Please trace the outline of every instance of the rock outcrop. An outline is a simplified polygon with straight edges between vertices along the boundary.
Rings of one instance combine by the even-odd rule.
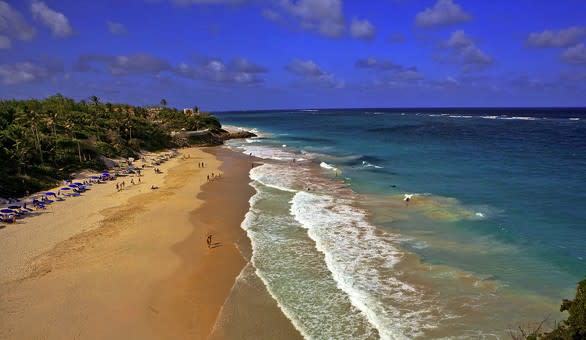
[[[208,129],[210,130],[192,131],[183,131],[172,136],[174,143],[178,146],[185,146],[192,145],[211,146],[223,144],[226,140],[235,139],[257,137],[254,133],[247,131],[230,132],[222,129]]]

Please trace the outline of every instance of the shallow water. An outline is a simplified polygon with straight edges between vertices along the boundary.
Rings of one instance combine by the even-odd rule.
[[[586,124],[576,112],[551,111],[521,112],[403,112],[355,110],[349,111],[255,112],[218,114],[224,123],[257,128],[264,138],[230,141],[230,147],[264,159],[266,164],[252,169],[250,176],[257,193],[251,201],[251,208],[243,224],[253,245],[253,262],[256,272],[280,307],[305,337],[314,338],[506,337],[506,329],[530,320],[559,319],[558,307],[562,298],[572,296],[575,285],[586,272],[586,226],[586,137]],[[413,195],[408,203],[404,201],[405,194]]]

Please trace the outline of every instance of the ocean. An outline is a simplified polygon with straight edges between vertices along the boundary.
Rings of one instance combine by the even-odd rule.
[[[253,269],[283,312],[306,339],[508,338],[508,330],[549,318],[549,324],[564,317],[558,310],[563,298],[573,298],[577,282],[586,275],[586,109],[354,109],[350,110],[299,110],[228,112],[216,114],[224,124],[254,130],[260,137],[229,142],[227,147],[261,159],[250,170],[250,184],[256,191],[242,225],[251,241]]]

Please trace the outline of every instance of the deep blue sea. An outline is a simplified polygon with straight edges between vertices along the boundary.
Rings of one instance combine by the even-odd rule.
[[[586,275],[586,109],[354,109],[350,110],[310,110],[226,112],[217,114],[223,124],[258,130],[259,138],[229,142],[230,147],[260,159],[249,175],[257,193],[251,200],[251,208],[243,224],[253,244],[253,265],[274,299],[306,338],[426,338],[457,337],[506,338],[506,328],[549,317],[553,321],[564,316],[558,312],[561,299],[573,297],[576,284]]]

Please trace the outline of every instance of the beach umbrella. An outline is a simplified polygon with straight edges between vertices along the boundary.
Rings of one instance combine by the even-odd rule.
[[[72,188],[76,188],[79,186],[75,184],[71,184],[69,185],[68,186],[68,187]]]
[[[0,210],[1,213],[8,214],[12,214],[17,213],[14,210],[10,209],[4,209]]]
[[[72,189],[68,187],[64,187],[59,190],[64,191],[70,190]]]
[[[7,207],[10,209],[19,209],[22,207],[19,205],[12,205]]]
[[[52,196],[50,195],[55,196],[56,196],[56,194],[52,192],[46,192],[45,195],[48,196]]]

